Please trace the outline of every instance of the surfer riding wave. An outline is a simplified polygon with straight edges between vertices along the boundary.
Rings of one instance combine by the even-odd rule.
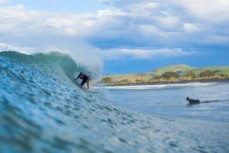
[[[82,79],[82,81],[80,85],[83,86],[86,82],[87,84],[87,88],[90,89],[90,83],[89,85],[90,77],[90,76],[85,74],[81,72],[80,73],[77,78],[73,79],[75,80],[80,79],[78,78]]]

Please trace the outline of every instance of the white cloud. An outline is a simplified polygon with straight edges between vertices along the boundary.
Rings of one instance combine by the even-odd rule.
[[[199,37],[195,37],[194,35],[204,35],[207,37],[214,34],[218,35],[218,25],[221,30],[228,31],[227,26],[220,26],[223,25],[227,25],[228,17],[228,2],[223,0],[219,0],[218,4],[212,0],[211,1],[217,8],[213,7],[214,5],[208,3],[204,9],[206,1],[202,0],[186,0],[181,2],[177,0],[161,1],[144,0],[140,1],[134,0],[128,0],[124,2],[120,0],[103,0],[103,2],[112,3],[116,8],[101,10],[93,14],[78,14],[62,12],[60,13],[53,13],[45,11],[40,11],[28,10],[22,5],[0,8],[0,33],[2,34],[14,36],[26,36],[30,35],[35,36],[50,35],[55,36],[78,37],[90,38],[97,39],[102,38],[103,40],[110,39],[124,39],[130,42],[136,42],[150,45],[149,40],[160,45],[173,44],[183,44],[184,37],[190,38],[189,41],[198,42]],[[219,22],[212,24],[212,20],[219,21]],[[177,48],[182,46],[173,46]]]
[[[214,36],[217,38],[221,35],[220,37],[224,37],[229,35],[228,21],[229,21],[229,0],[182,0],[184,1],[176,0],[163,0],[159,1],[153,0],[125,0],[127,1],[119,0],[102,0],[100,1],[111,5],[123,12],[122,17],[114,15],[113,18],[116,18],[116,22],[124,22],[127,28],[121,26],[118,28],[123,29],[121,37],[124,35],[128,34],[128,29],[130,29],[131,37],[134,35],[138,36],[138,42],[142,42],[144,44],[150,39],[151,41],[159,43],[159,45],[173,44],[177,45],[182,44],[189,42],[193,44],[198,43],[199,46],[203,38],[198,35],[202,35],[206,38]],[[219,41],[215,39],[209,39],[208,44],[213,44],[217,42],[219,43],[222,42],[221,45],[225,45],[224,41]],[[131,40],[136,41],[135,38]],[[202,45],[206,45],[205,43]]]
[[[170,2],[180,6],[190,14],[187,15],[194,15],[192,16],[203,21],[208,22],[215,23],[228,21],[229,17],[229,1],[227,0],[181,0],[183,1],[177,0],[170,0]]]
[[[88,28],[90,28],[93,26],[93,22],[90,18],[85,15],[81,15],[70,13],[52,13],[44,11],[40,11],[28,10],[22,5],[18,5],[16,6],[7,7],[3,8],[0,8],[0,15],[1,13],[0,19],[1,23],[0,24],[0,33],[5,33],[15,35],[38,34],[53,34],[69,36],[82,35],[86,35],[88,32]]]
[[[191,23],[185,23],[184,26],[185,31],[189,32],[193,32],[198,31],[198,28],[195,24]]]
[[[1,42],[3,43],[0,42],[0,51],[19,51],[23,53],[30,54],[28,53],[33,53],[34,52],[34,48],[26,47],[22,47],[14,45],[8,44],[9,43],[5,43]]]
[[[163,36],[164,35],[163,32],[164,31],[162,31],[155,26],[153,25],[142,25],[138,28],[140,29],[142,34],[146,36],[154,36],[152,35],[156,36],[155,35],[159,36]]]
[[[147,59],[162,56],[170,57],[177,56],[183,56],[193,54],[193,52],[186,52],[182,50],[183,44],[187,45],[188,43],[202,45],[214,44],[221,45],[228,45],[229,30],[227,25],[229,20],[228,4],[228,0],[210,0],[210,2],[205,0],[186,0],[182,1],[174,0],[163,0],[159,1],[153,0],[100,0],[113,5],[113,8],[100,10],[94,13],[86,14],[79,14],[67,12],[62,12],[56,13],[45,11],[37,11],[28,9],[22,5],[4,7],[0,8],[0,32],[1,36],[0,41],[8,43],[8,48],[14,48],[17,50],[24,50],[27,52],[51,50],[53,49],[65,52],[78,52],[78,56],[85,55],[81,58],[87,60],[87,55],[97,56],[96,43],[94,47],[87,43],[81,43],[89,40],[115,44],[117,42],[121,42],[121,45],[113,46],[109,48],[126,48],[124,49],[113,49],[100,51],[101,55],[106,59],[133,58]],[[154,48],[162,45],[165,48],[150,50],[135,49],[142,46],[146,48]],[[13,44],[17,44],[24,47],[17,47]],[[0,46],[4,49],[4,43]],[[85,52],[78,50],[85,50]]]
[[[171,28],[175,29],[177,25],[178,27],[180,23],[181,22],[179,18],[179,17],[173,15],[167,12],[166,13],[165,11],[163,16],[157,16],[155,17],[157,22],[156,23],[158,22],[160,26],[158,27],[162,26],[163,28],[167,28],[171,29]]]
[[[213,35],[209,35],[208,37],[200,37],[202,38],[199,43],[206,45],[210,44],[208,43],[211,42],[213,46],[214,45],[223,45],[228,46],[229,40],[229,36],[220,35],[216,35],[217,34]]]
[[[3,3],[4,4],[5,3],[9,3],[11,1],[9,0],[0,0],[0,4]]]
[[[171,58],[172,57],[183,56],[187,56],[195,54],[199,53],[198,52],[192,51],[186,52],[188,51],[184,51],[180,48],[165,48],[148,50],[144,49],[129,49],[124,48],[120,49],[116,49],[104,50],[100,50],[99,52],[104,59],[105,60],[114,60],[127,59],[125,58],[132,59],[150,59],[158,57],[167,57]]]
[[[103,67],[101,59],[96,52],[96,48],[87,43],[84,39],[90,33],[90,29],[94,26],[94,17],[89,14],[83,14],[65,13],[67,12],[59,13],[53,13],[45,11],[38,11],[30,10],[26,9],[23,5],[19,5],[15,6],[11,6],[0,8],[0,31],[1,37],[0,39],[3,43],[0,44],[0,50],[13,50],[22,52],[28,54],[39,52],[58,51],[62,53],[66,53],[71,55],[76,61],[89,67],[93,69],[101,69]]]

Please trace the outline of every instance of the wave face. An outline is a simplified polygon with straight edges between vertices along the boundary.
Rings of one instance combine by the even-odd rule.
[[[41,53],[34,54],[32,55],[28,55],[17,52],[12,51],[8,51],[6,52],[0,52],[0,56],[7,58],[12,62],[19,62],[20,64],[24,64],[25,67],[29,67],[35,69],[48,75],[53,78],[66,82],[73,84],[75,84],[72,79],[77,76],[75,75],[82,71],[90,75],[95,77],[96,76],[96,72],[90,72],[83,66],[75,62],[70,56],[56,52],[46,53],[47,54]]]
[[[9,153],[38,153],[43,152],[52,153],[77,153],[96,153],[129,152],[133,153],[141,152],[148,153],[192,152],[217,152],[224,153],[228,152],[229,148],[228,137],[229,139],[228,124],[218,124],[206,122],[184,121],[173,121],[154,117],[127,110],[118,106],[112,104],[104,98],[104,92],[93,93],[88,92],[76,86],[72,79],[80,71],[86,71],[86,69],[72,60],[69,56],[56,53],[27,55],[16,52],[0,52],[0,140],[0,152]],[[87,72],[96,76],[96,72]]]

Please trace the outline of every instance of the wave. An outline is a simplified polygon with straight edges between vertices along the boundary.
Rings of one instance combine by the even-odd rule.
[[[142,152],[146,153],[159,152],[165,153],[169,152],[174,153],[178,150],[182,153],[199,151],[204,152],[228,152],[228,134],[228,125],[219,125],[208,123],[193,124],[193,122],[187,121],[188,122],[178,121],[174,122],[156,118],[128,110],[114,105],[110,102],[100,93],[87,92],[73,86],[72,78],[80,71],[86,71],[92,75],[97,72],[88,71],[87,68],[74,61],[70,56],[58,53],[50,53],[44,54],[40,53],[31,55],[27,55],[16,52],[0,52],[0,137],[0,152],[9,153],[23,152],[24,153],[37,153],[44,152],[71,153],[80,152],[89,153],[93,152],[97,153],[130,152]]]
[[[2,51],[4,52],[0,52],[0,56],[6,58],[11,61],[18,62],[38,70],[56,79],[72,84],[72,85],[76,85],[76,84],[73,80],[78,74],[79,72],[83,72],[89,75],[93,78],[95,78],[99,76],[99,72],[95,72],[91,71],[85,66],[80,64],[73,60],[69,55],[57,52],[43,53],[38,53],[30,55],[28,55],[14,51]]]

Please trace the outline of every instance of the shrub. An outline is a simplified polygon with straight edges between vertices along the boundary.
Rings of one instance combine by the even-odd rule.
[[[116,82],[116,83],[121,84],[125,84],[130,83],[128,79],[123,79],[121,80]]]
[[[201,77],[210,77],[216,75],[210,70],[206,70],[204,71],[198,75]]]
[[[111,83],[112,81],[113,80],[109,77],[106,77],[102,78],[101,82],[104,83]]]
[[[191,71],[189,72],[185,74],[184,73],[184,77],[189,78],[195,78],[196,76],[194,72]]]
[[[228,78],[229,76],[226,74],[224,74],[220,73],[219,76],[224,78]]]
[[[159,80],[163,79],[163,76],[159,75],[160,76],[155,76],[154,79]]]
[[[163,77],[167,79],[176,78],[177,78],[177,74],[173,72],[166,72],[162,74]]]
[[[141,83],[145,81],[142,79],[136,79],[135,82],[137,83]]]

